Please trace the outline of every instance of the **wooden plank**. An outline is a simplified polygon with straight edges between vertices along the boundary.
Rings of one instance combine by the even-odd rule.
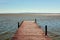
[[[50,39],[47,35],[46,37],[42,29],[38,27],[38,25],[33,21],[24,21],[20,27],[17,31],[16,33],[12,38],[12,40],[51,40],[51,37]]]

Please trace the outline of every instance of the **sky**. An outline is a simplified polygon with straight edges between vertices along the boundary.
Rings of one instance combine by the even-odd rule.
[[[0,0],[0,13],[26,13],[24,12],[29,13],[60,13],[60,0]]]

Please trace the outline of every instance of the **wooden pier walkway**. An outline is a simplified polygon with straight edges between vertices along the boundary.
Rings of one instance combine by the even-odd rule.
[[[34,21],[23,21],[23,22],[17,31],[12,38],[12,40],[51,40],[51,37],[50,39],[47,35],[46,37],[42,29],[40,28],[39,27]]]

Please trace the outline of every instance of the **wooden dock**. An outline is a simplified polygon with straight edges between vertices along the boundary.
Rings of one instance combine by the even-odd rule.
[[[41,28],[38,27],[40,26],[36,25],[38,24],[33,21],[23,21],[23,22],[20,27],[19,27],[17,31],[12,38],[12,40],[53,40],[47,36],[45,36],[45,34]]]

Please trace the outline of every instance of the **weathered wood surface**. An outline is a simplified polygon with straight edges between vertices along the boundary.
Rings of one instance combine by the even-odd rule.
[[[46,37],[42,29],[38,27],[38,25],[33,21],[24,21],[17,31],[16,33],[12,38],[12,40],[51,40],[51,37],[50,39],[47,35]]]

